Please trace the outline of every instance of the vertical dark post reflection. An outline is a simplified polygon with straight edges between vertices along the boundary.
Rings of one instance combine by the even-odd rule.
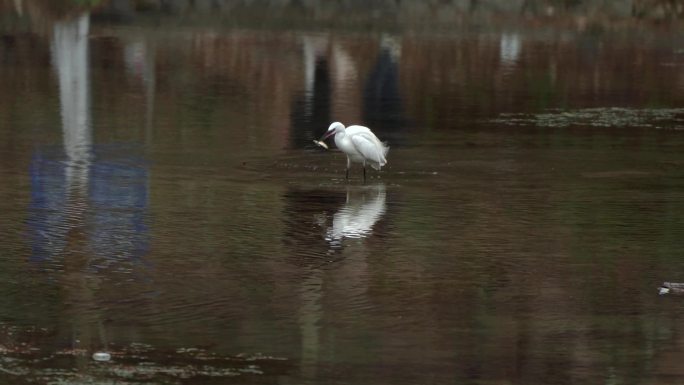
[[[310,139],[319,137],[330,123],[330,101],[331,95],[330,74],[327,56],[327,38],[307,36],[302,38],[302,44],[304,68],[304,93],[295,100],[290,117],[291,121],[291,147],[300,148],[310,144]]]
[[[401,43],[396,38],[387,35],[380,38],[380,50],[375,64],[369,76],[364,90],[363,101],[363,114],[364,120],[373,130],[382,134],[389,134],[402,129],[406,126],[403,103],[401,96],[399,80],[399,61],[401,57]]]
[[[353,312],[360,311],[368,301],[366,297],[368,289],[369,256],[373,254],[366,243],[373,235],[373,229],[386,213],[386,193],[384,183],[370,186],[346,186],[344,194],[337,191],[317,190],[290,190],[285,194],[287,226],[284,241],[289,250],[288,254],[296,258],[292,261],[302,267],[300,294],[299,320],[301,340],[301,370],[304,378],[316,380],[322,362],[343,361],[342,357],[353,352],[356,347],[345,346],[345,342],[336,338],[336,333],[328,327],[327,333],[323,336],[321,328],[335,319],[335,315],[346,310]],[[362,314],[347,314],[355,323],[362,319]],[[335,358],[325,356],[335,350],[341,355]]]
[[[385,35],[360,49],[348,41],[330,36],[305,35],[301,37],[304,74],[304,90],[295,100],[290,116],[292,129],[291,140],[292,147],[299,148],[310,145],[310,139],[320,137],[332,121],[341,121],[344,125],[362,124],[370,127],[384,138],[391,135],[393,144],[402,136],[392,134],[397,133],[407,126],[399,79],[399,67],[401,56],[401,44],[396,37]],[[368,51],[377,52],[368,76],[364,76],[363,57],[356,57],[360,54],[367,55]]]

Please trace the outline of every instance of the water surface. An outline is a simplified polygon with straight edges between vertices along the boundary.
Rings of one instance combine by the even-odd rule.
[[[656,295],[661,281],[684,281],[681,244],[684,227],[684,92],[682,35],[654,28],[602,31],[522,25],[509,29],[415,31],[226,26],[161,15],[158,23],[106,17],[96,11],[54,16],[27,8],[3,25],[0,47],[0,213],[0,382],[26,383],[533,384],[607,383],[616,384],[666,384],[683,382],[682,298]],[[345,181],[343,153],[318,149],[313,143],[332,121],[366,124],[390,144],[389,165],[363,183],[358,166]],[[111,352],[111,362],[99,363],[90,357],[96,351]]]

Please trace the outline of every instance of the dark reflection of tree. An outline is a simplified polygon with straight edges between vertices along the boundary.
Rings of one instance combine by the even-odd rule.
[[[291,147],[298,148],[309,145],[311,140],[320,137],[325,131],[330,123],[330,104],[331,86],[328,62],[325,58],[316,58],[312,87],[302,95],[296,99],[290,116],[291,122]]]
[[[400,94],[398,60],[397,56],[393,51],[392,45],[382,47],[375,64],[368,77],[363,96],[363,120],[369,127],[381,134],[381,137],[386,137],[393,132],[400,130],[405,126],[405,122],[402,99]],[[392,137],[392,142],[396,144],[396,139]]]

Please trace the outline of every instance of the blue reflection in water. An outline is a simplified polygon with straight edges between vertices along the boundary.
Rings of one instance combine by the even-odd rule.
[[[65,212],[59,208],[66,206],[67,193],[64,187],[64,163],[57,161],[45,161],[42,151],[35,151],[33,156],[30,168],[31,194],[28,222],[32,250],[31,259],[36,261],[45,259],[63,249],[65,244],[65,233],[67,228],[64,224],[65,220]]]
[[[31,261],[52,263],[46,266],[65,266],[69,261],[76,270],[109,268],[115,262],[138,262],[148,249],[148,232],[145,220],[147,209],[148,172],[142,157],[142,149],[130,145],[112,146],[94,145],[92,139],[89,66],[89,14],[76,17],[55,23],[51,45],[53,65],[57,75],[60,99],[63,147],[36,147],[30,167],[31,185],[31,199],[28,222],[32,251]]]
[[[93,226],[90,239],[93,247],[97,248],[98,255],[107,259],[137,260],[148,252],[148,229],[145,223],[148,204],[148,173],[146,168],[140,167],[143,161],[133,162],[135,165],[103,160],[94,162],[92,166],[92,180],[96,183],[91,183],[89,190],[89,196],[92,209]],[[133,159],[127,158],[128,163]]]
[[[90,257],[92,268],[105,267],[114,261],[139,261],[148,252],[149,244],[148,228],[146,224],[148,205],[148,171],[142,157],[131,153],[130,148],[126,155],[111,155],[110,147],[102,146],[94,151],[93,161],[88,167],[89,180],[85,195],[73,190],[66,180],[70,165],[58,151],[36,149],[30,166],[31,186],[31,198],[28,221],[32,250],[31,259],[37,262],[59,258],[66,250],[68,233],[78,227],[87,239],[88,251],[94,254]]]

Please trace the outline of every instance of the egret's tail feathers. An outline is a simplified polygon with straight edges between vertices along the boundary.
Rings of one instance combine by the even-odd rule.
[[[381,142],[382,154],[381,159],[380,157],[379,162],[375,163],[372,163],[371,166],[376,170],[380,170],[382,166],[386,165],[387,164],[386,155],[387,154],[389,150],[389,145],[388,147],[387,142]]]
[[[386,165],[387,163],[387,162],[384,158],[379,162],[373,162],[369,163],[372,168],[376,170],[380,170],[382,166]]]

